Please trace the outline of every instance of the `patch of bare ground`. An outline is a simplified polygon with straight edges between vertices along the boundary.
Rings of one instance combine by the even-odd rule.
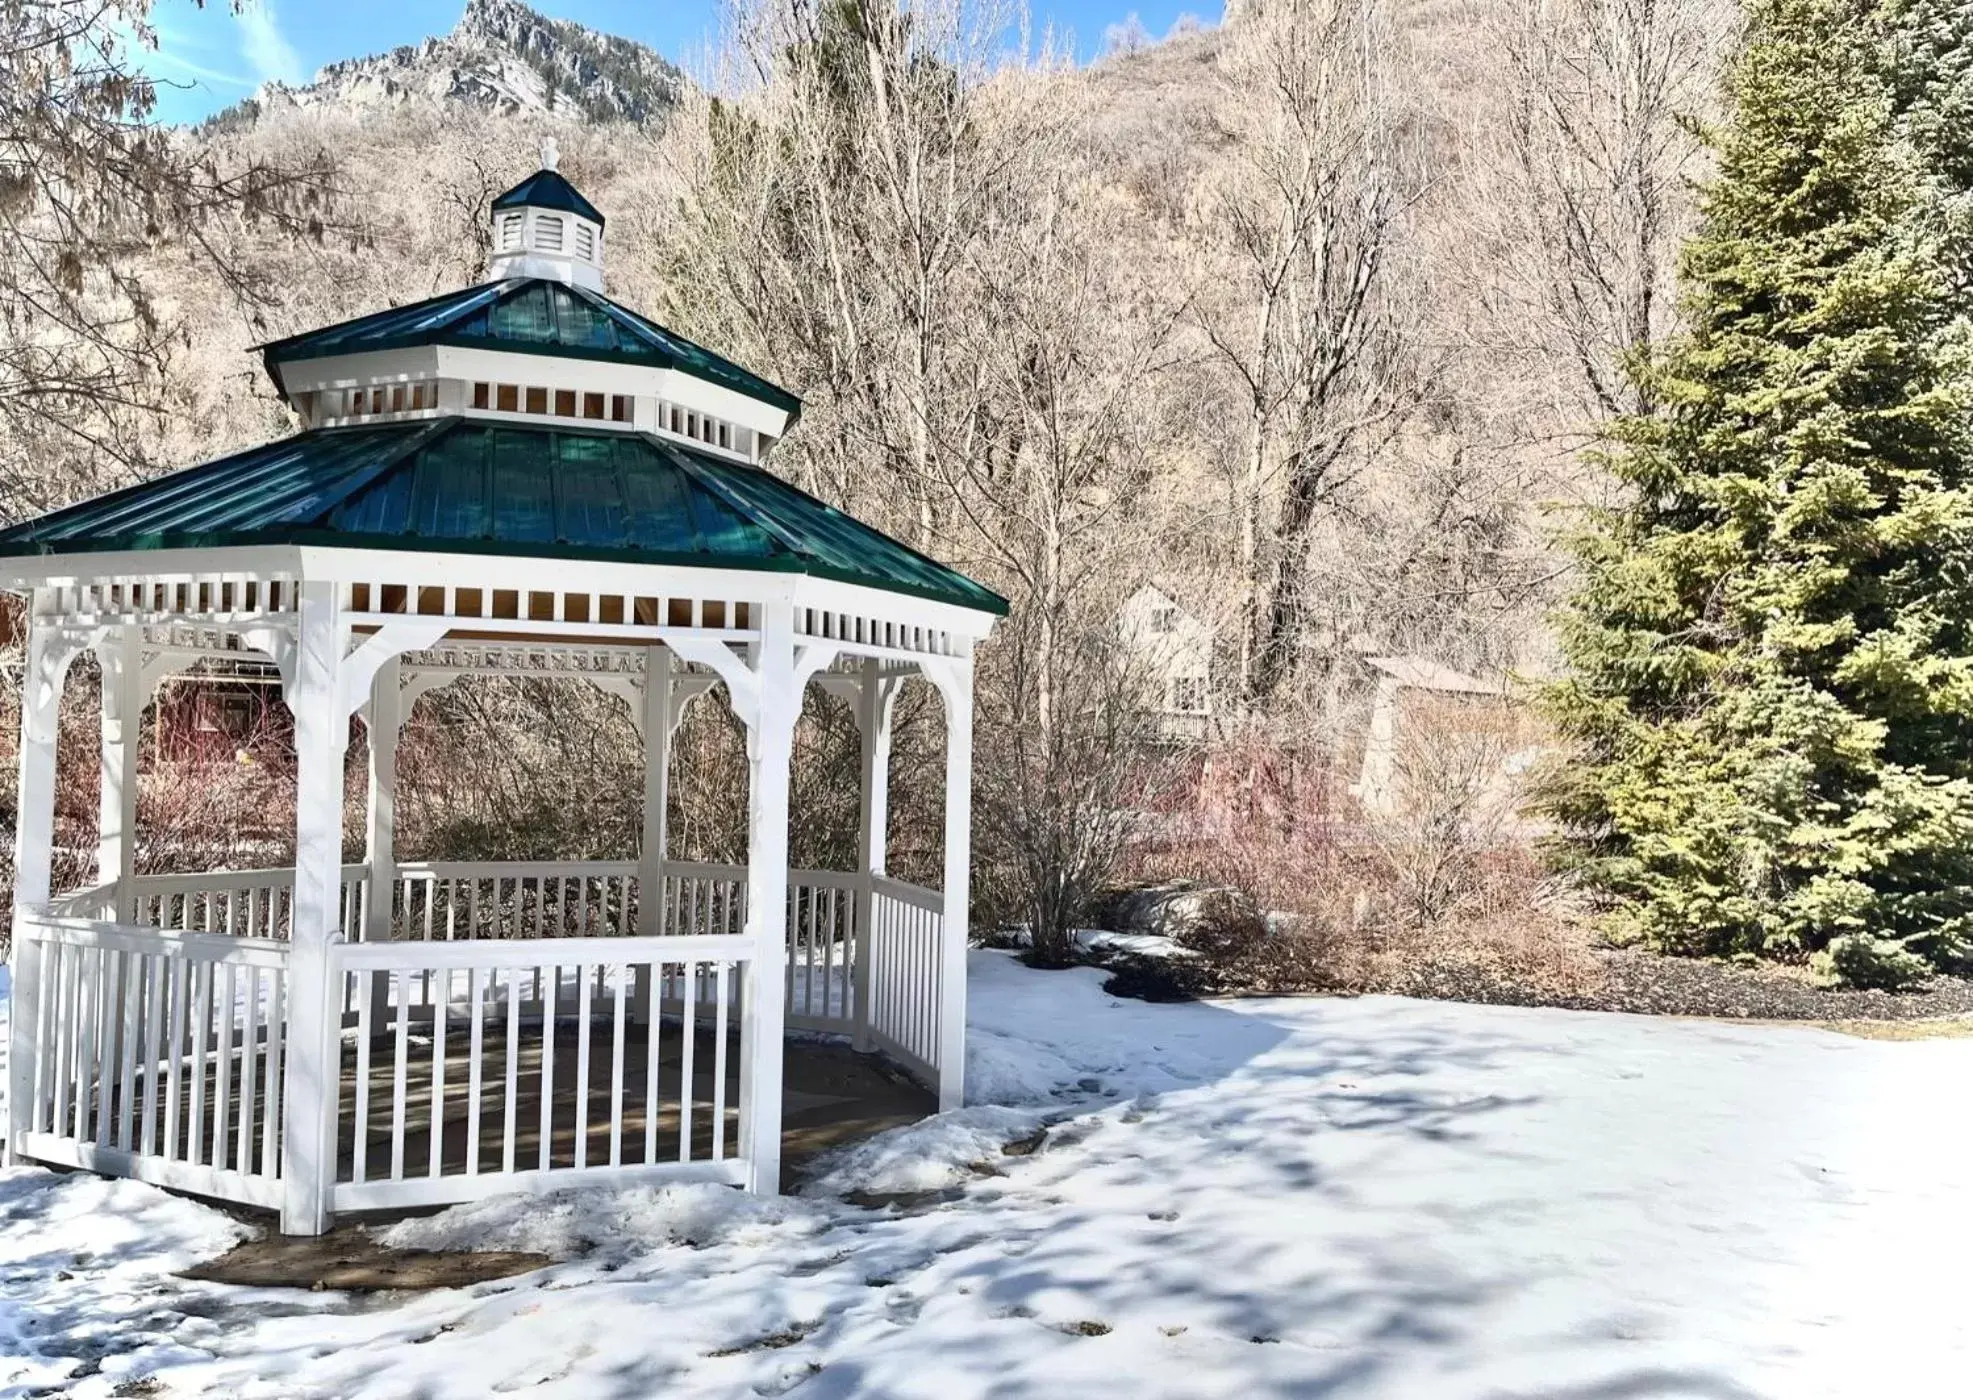
[[[443,1251],[395,1249],[381,1244],[361,1225],[347,1224],[319,1237],[284,1236],[271,1232],[263,1238],[242,1243],[224,1255],[184,1271],[182,1277],[241,1286],[360,1292],[435,1289],[462,1287],[545,1268],[554,1262],[545,1256],[527,1253]]]

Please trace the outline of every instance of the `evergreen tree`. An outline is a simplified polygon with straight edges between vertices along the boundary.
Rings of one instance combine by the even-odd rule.
[[[1711,137],[1719,163],[1680,267],[1686,330],[1638,369],[1655,411],[1617,424],[1604,456],[1622,495],[1572,538],[1581,576],[1560,628],[1572,675],[1549,690],[1550,709],[1581,755],[1552,797],[1567,854],[1625,932],[1671,952],[1815,955],[1825,971],[1854,982],[1901,983],[1973,953],[1973,364],[1968,326],[1973,132],[1967,15],[1945,0],[1753,0],[1745,46],[1728,74],[1729,116]]]

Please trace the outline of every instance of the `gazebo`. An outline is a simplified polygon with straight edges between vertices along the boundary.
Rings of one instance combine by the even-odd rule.
[[[298,435],[91,500],[0,532],[0,586],[27,593],[7,1153],[279,1210],[284,1232],[320,1234],[337,1212],[432,1205],[590,1180],[709,1179],[769,1194],[779,1188],[784,1036],[826,1034],[887,1058],[955,1107],[963,1097],[973,650],[1006,606],[994,593],[776,478],[762,465],[801,410],[793,395],[603,296],[604,217],[555,170],[552,144],[540,172],[493,202],[486,283],[261,347],[267,372],[304,427]],[[468,673],[577,677],[628,700],[646,751],[642,849],[626,862],[406,863],[392,854],[397,728],[418,695]],[[138,876],[135,855],[137,726],[153,689],[168,673],[250,660],[272,665],[293,718],[298,766],[294,868]],[[748,862],[742,869],[674,862],[665,848],[669,748],[686,704],[718,686],[747,732]],[[789,781],[794,729],[811,682],[852,702],[862,731],[860,857],[852,871],[789,871]],[[942,893],[886,877],[889,714],[907,678],[922,677],[943,697],[947,743]],[[51,888],[57,714],[67,668],[87,649],[103,671],[101,822],[96,883],[60,893]],[[342,861],[345,748],[357,715],[370,736],[366,860]]]

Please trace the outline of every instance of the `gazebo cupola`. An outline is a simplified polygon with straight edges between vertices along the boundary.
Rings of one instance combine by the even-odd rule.
[[[495,198],[492,204],[490,281],[513,277],[543,277],[601,292],[603,285],[602,261],[605,217],[557,171],[558,151],[552,137],[543,144],[541,170]]]
[[[948,1109],[963,1102],[974,648],[1007,605],[989,589],[798,489],[760,464],[801,410],[790,392],[602,294],[602,216],[555,171],[552,146],[542,170],[495,202],[493,280],[261,346],[266,368],[301,431],[0,530],[0,587],[27,594],[5,1159],[89,1169],[280,1211],[284,1231],[319,1234],[338,1211],[415,1208],[580,1180],[708,1180],[773,1193],[781,1183],[784,1031],[884,1055]],[[395,848],[397,735],[420,696],[468,674],[581,680],[622,698],[645,750],[642,835],[613,859],[475,862],[410,860]],[[294,720],[293,863],[266,869],[193,872],[148,869],[138,821],[139,735],[154,687],[172,673],[237,674],[248,668],[278,684]],[[674,859],[667,835],[671,741],[686,707],[717,691],[746,733],[746,863],[720,866]],[[849,704],[861,735],[858,853],[846,871],[790,870],[790,777],[796,726],[811,685]],[[918,888],[885,870],[890,715],[907,681],[935,689],[946,715],[942,889]],[[67,671],[85,653],[101,668],[101,803],[95,879],[76,888],[55,883],[56,726]],[[360,733],[370,768],[362,860],[343,859],[344,751]]]
[[[488,282],[261,346],[266,369],[287,402],[310,428],[462,417],[493,422],[576,425],[648,434],[734,460],[760,463],[798,417],[800,400],[780,387],[603,295],[602,214],[556,170],[554,142],[544,144],[543,168],[493,201]]]

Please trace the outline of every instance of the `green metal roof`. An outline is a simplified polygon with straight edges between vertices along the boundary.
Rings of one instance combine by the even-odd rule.
[[[541,278],[513,278],[461,290],[261,345],[266,370],[286,397],[280,366],[298,361],[415,346],[447,345],[679,369],[780,409],[796,419],[801,400],[788,391],[591,290]]]
[[[0,556],[281,544],[633,562],[805,573],[1004,615],[1008,605],[999,595],[760,469],[641,433],[510,424],[452,417],[311,431],[89,500],[0,531]]]
[[[522,207],[546,208],[571,213],[592,221],[600,227],[605,223],[604,216],[560,174],[553,170],[541,169],[514,187],[496,197],[490,206],[495,210]]]

